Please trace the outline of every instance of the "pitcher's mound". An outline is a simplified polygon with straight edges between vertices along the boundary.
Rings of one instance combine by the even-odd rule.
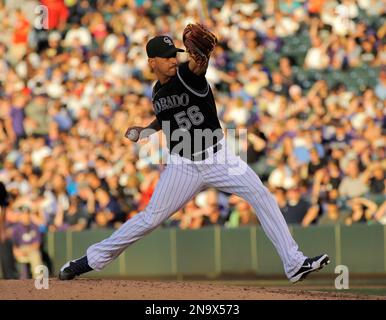
[[[295,285],[287,288],[272,288],[245,286],[226,285],[189,282],[167,281],[149,281],[78,279],[70,281],[60,281],[55,278],[50,278],[48,289],[35,289],[35,280],[0,280],[0,300],[5,300],[9,299],[16,300],[34,299],[43,300],[55,299],[66,300],[159,300],[195,300],[199,299],[210,300],[309,300],[354,299],[384,299],[385,297],[358,295],[345,293],[323,292],[312,290],[305,290],[300,288]]]

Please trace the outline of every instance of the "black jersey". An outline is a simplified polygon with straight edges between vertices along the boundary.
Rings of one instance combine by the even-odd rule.
[[[198,153],[217,143],[224,136],[218,119],[214,97],[211,89],[204,75],[198,76],[191,72],[187,62],[182,64],[178,67],[176,75],[162,86],[158,80],[154,87],[152,99],[154,111],[158,121],[162,128],[166,137],[169,150],[172,153],[176,153],[189,158],[191,154]]]

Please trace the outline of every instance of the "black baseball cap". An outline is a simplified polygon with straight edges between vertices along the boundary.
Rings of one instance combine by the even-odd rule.
[[[146,46],[146,51],[149,58],[159,57],[164,58],[168,58],[172,57],[178,52],[184,52],[185,50],[178,48],[176,48],[174,44],[172,39],[168,36],[164,35],[160,35],[162,36],[157,36],[149,40]]]

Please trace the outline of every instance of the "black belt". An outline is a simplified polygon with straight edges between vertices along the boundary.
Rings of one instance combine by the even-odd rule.
[[[207,159],[209,155],[209,153],[207,149],[198,154],[194,155],[191,156],[190,160],[195,161],[202,161]],[[218,151],[222,149],[222,145],[221,144],[217,144],[213,146],[213,154],[217,153]]]
[[[192,161],[202,161],[206,160],[209,156],[209,153],[207,149],[203,151],[198,153],[198,152],[194,155],[189,156],[185,156],[182,154],[175,153],[178,155],[182,157],[184,157]],[[222,145],[221,144],[217,144],[212,147],[213,149],[213,155],[222,149]]]

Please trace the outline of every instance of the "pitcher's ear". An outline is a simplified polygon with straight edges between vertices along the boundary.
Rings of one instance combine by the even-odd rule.
[[[153,58],[148,58],[148,63],[152,72],[154,71],[155,63],[155,59]]]

